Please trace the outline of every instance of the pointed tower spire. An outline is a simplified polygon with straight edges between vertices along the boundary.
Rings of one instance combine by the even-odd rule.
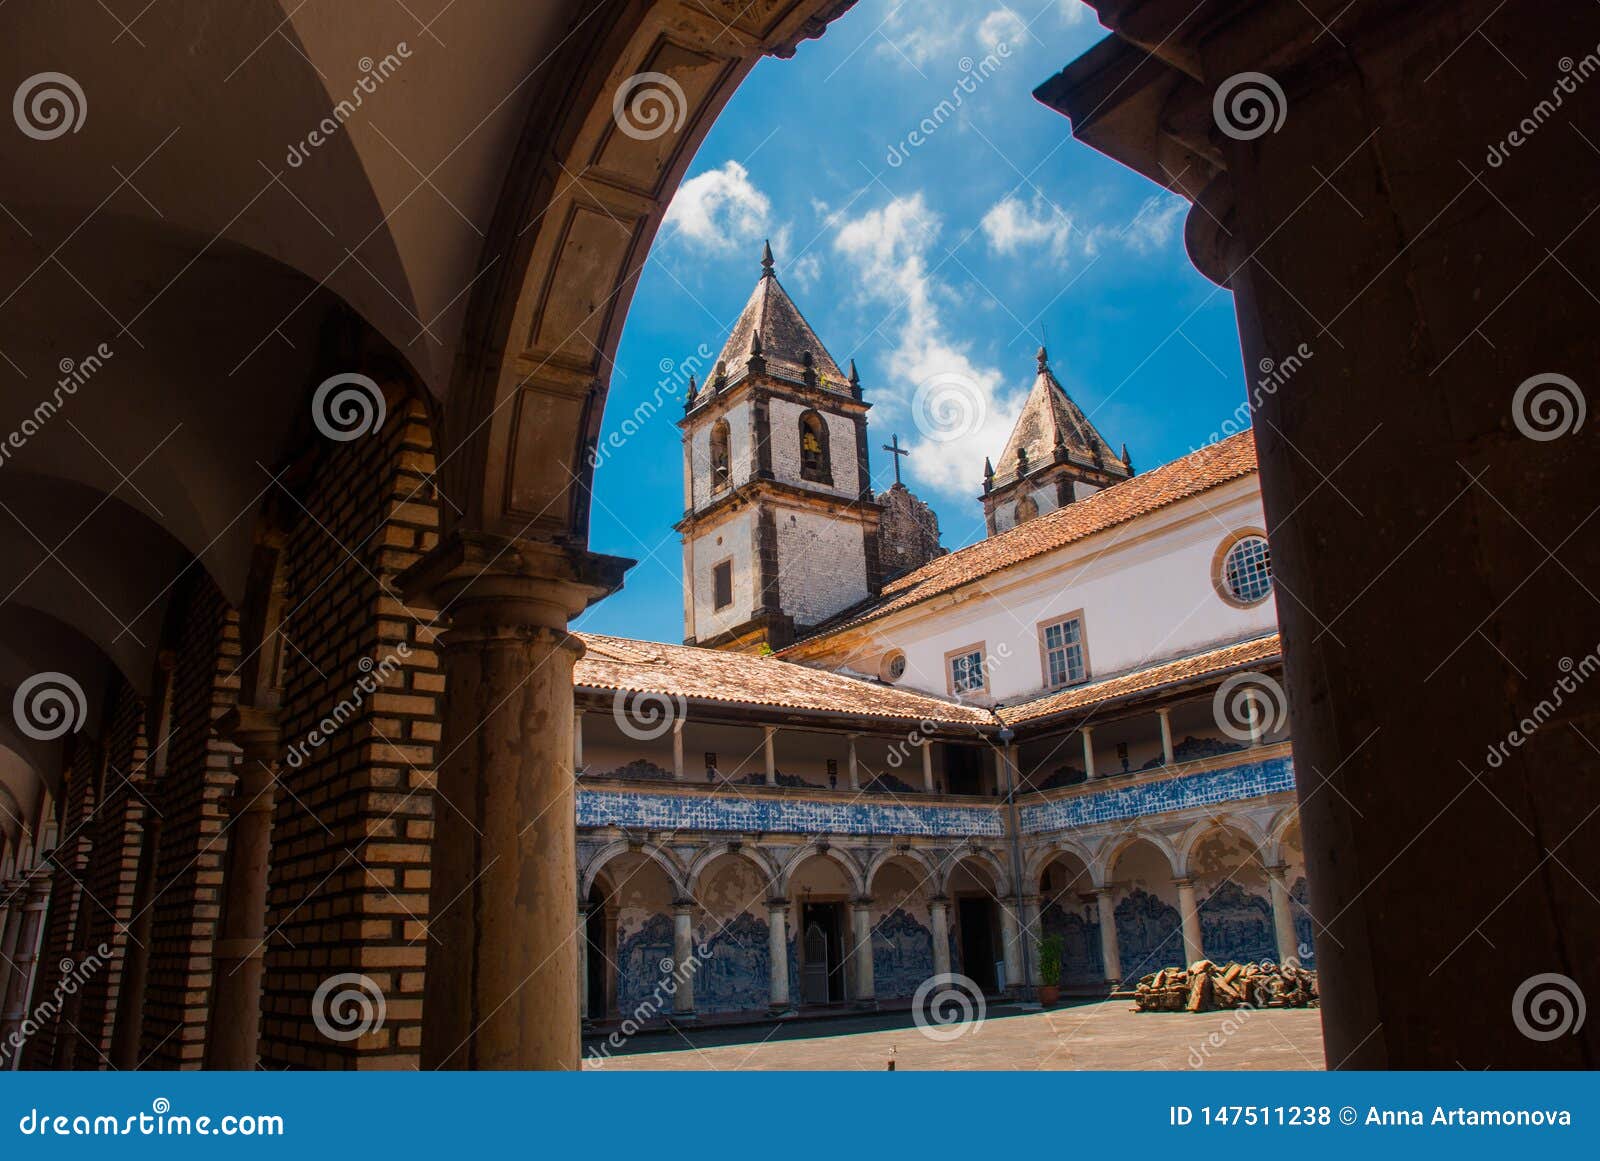
[[[692,409],[695,403],[698,392],[696,380],[695,376],[691,373],[689,379],[687,395],[685,402],[685,410],[687,411]]]
[[[774,261],[769,241],[764,240],[761,264],[763,269],[762,278],[774,277]]]
[[[1121,457],[1126,468],[1130,476],[1134,474],[1131,458],[1126,442],[1122,442]]]
[[[860,380],[855,361],[852,357],[849,366],[848,382],[853,396],[859,400],[862,396]]]
[[[1039,346],[1036,357],[1038,371],[1041,373],[1047,372],[1048,368],[1048,354],[1045,346]]]
[[[986,455],[984,465],[984,492],[987,493],[992,489],[995,473],[990,458]]]

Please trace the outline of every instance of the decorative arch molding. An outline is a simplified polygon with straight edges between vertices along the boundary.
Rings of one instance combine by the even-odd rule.
[[[899,849],[892,847],[884,849],[873,856],[867,865],[863,878],[866,894],[870,896],[877,873],[888,864],[900,858],[914,864],[920,869],[924,883],[929,885],[929,893],[943,888],[939,866],[924,852],[912,846]]]
[[[783,865],[776,881],[776,894],[785,896],[789,894],[794,874],[802,865],[815,856],[832,860],[843,869],[856,897],[866,896],[866,880],[861,865],[849,852],[838,847],[823,843],[811,843],[796,850]]]
[[[1267,837],[1262,849],[1266,862],[1270,865],[1287,863],[1284,852],[1285,841],[1289,832],[1299,821],[1298,807],[1290,806],[1281,811],[1268,826]]]
[[[496,537],[555,540],[580,549],[587,545],[590,483],[612,361],[637,278],[669,202],[701,141],[740,82],[764,55],[791,56],[798,42],[818,35],[855,0],[616,0],[605,14],[579,28],[546,70],[506,179],[472,294],[445,420],[441,460],[447,524]]]
[[[687,876],[670,852],[654,844],[618,840],[598,850],[589,860],[580,875],[578,895],[580,906],[585,906],[598,875],[608,864],[624,854],[633,853],[641,855],[657,864],[666,875],[675,897],[688,898]]]
[[[1183,878],[1185,862],[1174,843],[1164,835],[1151,831],[1141,831],[1126,835],[1113,842],[1108,842],[1102,849],[1098,867],[1090,870],[1102,885],[1108,885],[1112,882],[1114,869],[1121,856],[1136,843],[1144,842],[1158,849],[1166,858],[1174,878]]]
[[[994,880],[996,895],[1003,898],[1010,896],[1012,889],[1010,880],[1000,859],[987,849],[969,847],[958,849],[952,852],[945,869],[941,884],[941,893],[949,894],[951,880],[955,871],[965,859],[972,859],[984,865],[990,872]]]
[[[1267,836],[1255,822],[1241,815],[1224,815],[1198,821],[1188,828],[1178,840],[1177,851],[1180,857],[1181,875],[1187,877],[1193,874],[1191,861],[1198,843],[1208,834],[1218,830],[1235,832],[1253,847],[1254,858],[1264,863],[1264,853],[1267,843]]]
[[[1106,886],[1098,861],[1090,850],[1073,839],[1059,839],[1036,850],[1029,858],[1025,872],[1027,884],[1038,884],[1051,861],[1061,854],[1071,855],[1082,862],[1094,887],[1099,888]]]
[[[688,897],[698,899],[700,894],[701,879],[706,869],[715,861],[725,856],[742,858],[754,866],[764,878],[770,890],[774,890],[781,871],[760,848],[747,844],[732,842],[720,842],[711,844],[699,852],[691,861],[684,876]]]

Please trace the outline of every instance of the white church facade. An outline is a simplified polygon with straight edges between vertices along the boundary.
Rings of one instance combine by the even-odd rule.
[[[836,364],[778,281],[767,253],[759,281],[705,384],[692,384],[684,415],[684,645],[588,635],[576,672],[579,871],[585,1018],[592,1022],[758,1018],[906,1002],[929,977],[957,972],[989,994],[1030,995],[1041,983],[1101,996],[1116,983],[1193,959],[1314,962],[1271,573],[1252,437],[1247,431],[1144,474],[1102,437],[1057,381],[1042,350],[1029,396],[1007,446],[981,468],[985,540],[945,553],[933,513],[900,483],[876,495],[870,487],[867,402],[855,367]],[[1053,936],[1062,944],[1060,978],[1043,979],[1038,945]]]

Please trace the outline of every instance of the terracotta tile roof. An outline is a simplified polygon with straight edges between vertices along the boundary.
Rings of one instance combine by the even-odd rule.
[[[1023,704],[1000,709],[997,715],[1010,726],[1073,710],[1081,710],[1134,695],[1210,677],[1232,670],[1275,662],[1282,657],[1279,634],[1260,637],[1053,693]]]
[[[1106,530],[1258,470],[1252,432],[1247,430],[1231,437],[970,546],[943,556],[887,584],[877,602],[848,610],[804,640],[779,652],[783,656],[797,653],[832,634],[983,579],[996,572]]]
[[[574,683],[579,687],[659,693],[688,699],[836,713],[840,715],[940,722],[957,725],[997,725],[995,717],[988,710],[768,657],[578,633],[588,650],[575,666]]]

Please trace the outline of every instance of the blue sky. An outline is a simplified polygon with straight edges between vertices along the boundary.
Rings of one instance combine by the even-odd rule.
[[[681,379],[702,345],[715,354],[758,277],[761,241],[770,237],[780,279],[841,366],[855,357],[869,403],[873,482],[879,491],[893,482],[892,457],[878,449],[894,434],[911,447],[905,482],[936,509],[947,549],[982,538],[981,480],[984,455],[998,456],[1032,377],[1042,334],[1056,375],[1114,447],[1126,442],[1139,472],[1177,458],[1221,432],[1246,394],[1231,298],[1192,269],[1181,244],[1185,203],[1071,138],[1068,121],[1034,101],[1030,91],[1104,35],[1088,8],[1073,0],[863,0],[790,61],[763,60],[735,95],[696,156],[641,277],[619,350],[601,437],[617,444],[597,469],[590,547],[639,560],[622,591],[584,614],[581,629],[667,642],[682,639],[681,545],[671,526],[682,514]],[[959,389],[959,438],[929,439],[926,409],[948,383]],[[668,396],[652,418],[622,427],[637,407]]]

